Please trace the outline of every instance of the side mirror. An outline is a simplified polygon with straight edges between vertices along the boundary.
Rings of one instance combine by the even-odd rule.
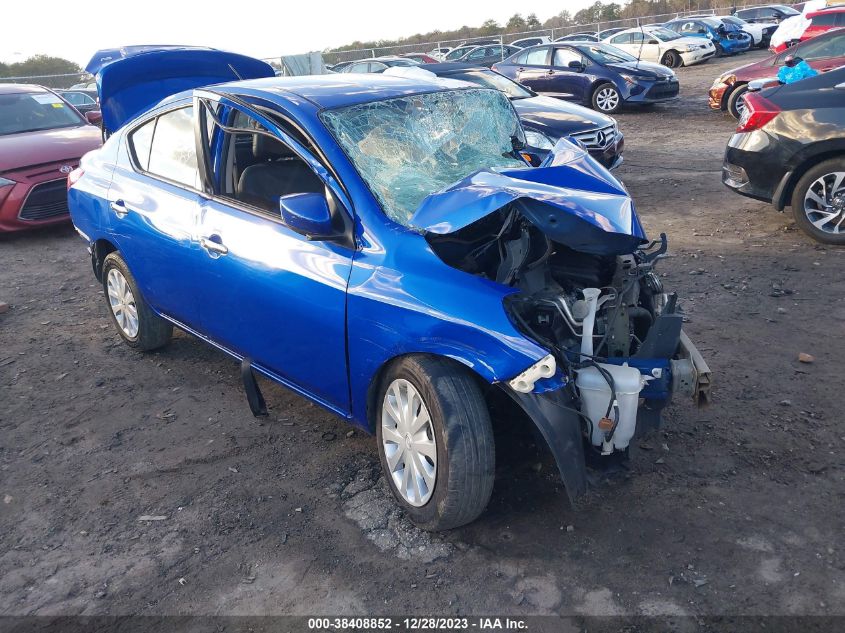
[[[577,72],[583,72],[586,67],[581,61],[573,60],[568,63],[568,68]]]
[[[102,119],[102,115],[101,111],[97,110],[93,110],[85,113],[84,116],[87,122],[98,127],[101,123]]]
[[[336,236],[332,221],[332,215],[325,194],[309,192],[284,196],[280,198],[280,206],[281,216],[286,225],[294,231],[305,236],[310,240],[322,240],[331,238]]]

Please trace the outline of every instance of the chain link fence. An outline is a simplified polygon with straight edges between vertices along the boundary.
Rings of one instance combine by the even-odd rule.
[[[80,72],[78,73],[58,74],[4,77],[0,77],[0,83],[12,83],[35,84],[54,89],[67,89],[73,87],[91,89],[96,90],[96,86],[92,75],[86,72]]]

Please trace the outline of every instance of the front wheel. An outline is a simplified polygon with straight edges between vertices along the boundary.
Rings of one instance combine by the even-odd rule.
[[[376,423],[376,432],[381,465],[393,494],[413,522],[422,529],[436,531],[458,527],[476,519],[486,507],[492,491],[495,459],[494,442],[488,409],[480,389],[467,370],[453,361],[423,356],[410,356],[397,361],[388,371],[381,383]]]
[[[727,105],[728,112],[737,120],[741,118],[745,108],[745,101],[744,97],[748,89],[747,83],[734,88],[729,95]]]
[[[670,68],[676,68],[682,66],[682,60],[679,54],[675,50],[671,50],[666,52],[663,56],[661,60],[661,64]]]
[[[836,245],[845,245],[845,158],[835,158],[819,164],[808,170],[797,183],[792,198],[792,211],[797,224],[806,233],[819,242]]]
[[[726,55],[725,51],[721,44],[717,42],[714,42],[715,52],[715,57],[721,58],[722,57]]]
[[[605,83],[598,86],[595,90],[592,97],[592,103],[593,109],[597,110],[603,113],[610,114],[614,113],[621,109],[622,99],[618,90],[613,84]]]

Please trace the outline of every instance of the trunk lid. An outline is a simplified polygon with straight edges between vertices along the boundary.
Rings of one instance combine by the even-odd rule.
[[[97,86],[100,99],[104,127],[107,132],[112,133],[165,98],[184,91],[227,81],[268,77],[274,76],[275,71],[269,64],[257,59],[233,53],[207,48],[175,46],[134,46],[100,51],[96,53],[85,69],[96,74]]]

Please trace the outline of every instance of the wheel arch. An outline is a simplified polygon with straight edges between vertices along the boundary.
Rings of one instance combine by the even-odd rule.
[[[382,382],[389,369],[402,360],[411,357],[425,357],[446,360],[454,364],[456,368],[465,370],[481,387],[489,408],[489,401],[486,394],[486,389],[490,384],[489,380],[479,372],[465,359],[458,357],[430,352],[405,352],[394,356],[384,361],[375,372],[369,382],[366,394],[366,420],[367,430],[371,433],[375,433],[376,423],[376,414],[378,407],[378,396]]]
[[[91,261],[94,274],[97,280],[102,283],[102,271],[104,260],[109,254],[118,250],[113,243],[106,239],[101,238],[94,241],[91,246]]]
[[[827,147],[819,153],[814,153],[810,156],[803,157],[799,156],[798,160],[786,175],[776,191],[772,204],[780,212],[790,204],[796,186],[805,173],[817,165],[828,160],[836,158],[845,158],[845,141],[837,141],[833,147]]]
[[[730,98],[734,91],[743,86],[745,86],[750,82],[744,81],[737,81],[732,83],[728,89],[726,89],[722,97],[720,108],[723,111],[727,111]]]

